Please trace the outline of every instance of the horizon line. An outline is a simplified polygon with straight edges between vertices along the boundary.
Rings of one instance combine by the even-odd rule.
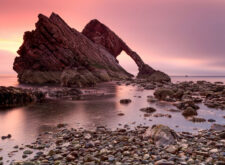
[[[170,75],[170,77],[188,77],[186,78],[191,77],[225,77],[225,75]]]

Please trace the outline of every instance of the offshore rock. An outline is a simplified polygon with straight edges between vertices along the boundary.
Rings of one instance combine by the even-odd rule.
[[[164,73],[160,71],[157,71],[148,65],[144,63],[140,56],[134,51],[119,37],[110,29],[106,26],[97,20],[95,19],[91,21],[85,26],[85,27],[82,32],[85,36],[97,44],[98,44],[102,46],[108,50],[115,58],[123,51],[133,59],[137,65],[139,69],[139,74],[138,72],[137,78],[142,78],[147,79],[151,81],[170,81],[170,77]]]
[[[127,79],[133,76],[127,72],[119,65],[114,57],[103,47],[93,42],[81,33],[67,25],[64,20],[54,13],[53,12],[49,18],[41,14],[38,16],[39,20],[36,24],[36,29],[30,32],[25,32],[24,37],[24,42],[18,51],[19,57],[16,57],[13,68],[18,74],[19,83],[38,84],[44,84],[49,83],[60,84],[64,86],[77,86],[75,87],[91,86],[99,82],[105,81]]]

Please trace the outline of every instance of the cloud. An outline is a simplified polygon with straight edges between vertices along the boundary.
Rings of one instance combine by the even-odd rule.
[[[225,65],[225,21],[224,17],[225,13],[225,0],[131,0],[67,0],[66,2],[63,0],[16,0],[2,0],[0,7],[0,15],[1,25],[0,38],[6,40],[17,41],[22,44],[22,38],[24,31],[30,30],[34,28],[34,24],[37,20],[37,13],[43,13],[49,16],[52,11],[60,14],[65,21],[71,26],[81,31],[87,22],[93,18],[97,18],[111,28],[117,34],[149,64],[156,68],[167,72],[170,74],[209,74],[209,75],[225,73],[224,63]],[[134,73],[137,69],[134,63],[129,62],[127,70]],[[127,66],[125,57],[120,59],[122,65]],[[16,46],[12,46],[4,50],[17,50]],[[4,48],[0,44],[0,49]]]

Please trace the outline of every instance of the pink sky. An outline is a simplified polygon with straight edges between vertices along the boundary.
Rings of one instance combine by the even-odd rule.
[[[128,0],[31,0],[0,0],[0,74],[9,74],[13,73],[12,66],[13,60],[16,55],[16,51],[22,42],[23,32],[34,29],[34,25],[37,20],[38,13],[42,13],[49,16],[53,11],[57,13],[71,26],[81,31],[85,25],[92,19],[96,18],[111,28],[116,33],[133,49],[141,56],[146,63],[155,68],[166,72],[171,75],[225,75],[225,21],[224,17],[225,13],[225,0]],[[132,73],[138,72],[135,63],[129,57],[122,53],[118,58],[122,66]]]

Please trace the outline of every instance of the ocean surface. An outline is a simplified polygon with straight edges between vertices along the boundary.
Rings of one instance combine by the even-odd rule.
[[[3,155],[5,163],[13,158],[22,159],[20,153],[15,153],[15,156],[11,158],[7,157],[9,152],[13,151],[13,146],[23,144],[28,144],[34,141],[39,134],[45,131],[54,131],[54,127],[59,123],[66,123],[72,127],[78,128],[82,127],[88,129],[93,129],[97,126],[106,126],[113,129],[118,127],[122,127],[126,124],[130,125],[131,128],[141,124],[147,126],[151,126],[154,124],[163,124],[168,126],[177,131],[182,131],[195,132],[202,129],[209,129],[212,123],[207,122],[201,123],[194,123],[185,119],[180,113],[166,111],[174,107],[172,105],[164,103],[151,103],[147,102],[147,96],[153,95],[153,90],[146,90],[133,86],[118,85],[114,82],[113,82],[99,84],[92,88],[83,89],[84,92],[91,93],[98,93],[99,97],[95,97],[89,100],[72,101],[60,100],[53,100],[47,103],[35,104],[24,107],[16,108],[5,110],[0,110],[0,136],[11,134],[12,138],[8,140],[0,140],[0,148],[3,148],[3,151],[0,151],[0,155]],[[225,117],[225,111],[207,108],[204,104],[199,104],[200,108],[198,117],[202,117],[206,119],[214,119],[219,124],[225,124],[224,115]],[[172,77],[172,82],[183,81],[192,81],[203,80],[213,82],[221,81],[225,83],[225,77]],[[144,113],[140,111],[140,108],[144,108],[150,106],[157,108],[157,113],[168,114],[172,115],[172,118],[162,117],[143,117]],[[19,86],[17,80],[16,76],[0,76],[0,86]],[[133,101],[127,105],[120,104],[120,99],[125,99],[128,98]],[[124,116],[118,116],[121,112],[125,114]]]

